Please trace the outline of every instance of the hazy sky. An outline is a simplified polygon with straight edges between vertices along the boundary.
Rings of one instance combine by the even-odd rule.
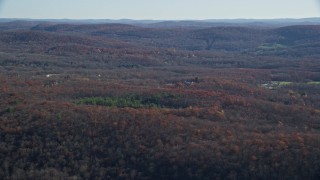
[[[196,19],[212,19],[235,18],[254,18],[259,19],[282,18],[293,18],[316,17],[320,17],[320,0],[0,0],[0,18],[35,18],[40,19],[47,18],[62,19],[60,18],[79,19],[120,19],[124,18],[133,19],[159,19],[163,20]]]

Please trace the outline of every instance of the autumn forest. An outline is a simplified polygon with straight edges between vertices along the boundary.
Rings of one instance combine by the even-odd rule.
[[[43,21],[13,21],[0,23],[0,179],[209,179],[320,179],[320,25],[260,26],[251,24],[202,26],[194,25],[190,22],[188,26],[160,23],[150,24],[90,23],[70,23]]]

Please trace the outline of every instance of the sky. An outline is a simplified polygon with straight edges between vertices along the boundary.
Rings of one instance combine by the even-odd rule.
[[[320,17],[320,0],[0,0],[0,18],[21,18],[44,19],[133,19],[140,20],[144,19],[163,20],[190,20],[195,19],[199,20],[208,19],[236,19],[240,18],[255,19],[293,18]]]

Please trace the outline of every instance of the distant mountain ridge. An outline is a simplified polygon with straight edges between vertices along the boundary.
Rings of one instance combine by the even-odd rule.
[[[17,45],[26,44],[32,44],[33,47],[38,47],[36,52],[48,52],[52,53],[56,52],[68,54],[73,53],[94,52],[104,51],[105,48],[121,49],[137,47],[139,49],[157,49],[161,48],[168,49],[174,49],[184,51],[203,51],[201,50],[246,53],[268,55],[287,56],[291,55],[297,57],[315,55],[319,55],[320,49],[320,25],[307,24],[284,26],[284,24],[277,25],[264,23],[264,26],[253,22],[235,24],[219,22],[189,21],[171,21],[140,24],[135,24],[115,23],[74,23],[47,21],[20,21],[4,22],[0,23],[0,40],[8,47],[11,43],[13,50]]]
[[[141,26],[146,27],[169,28],[178,27],[205,27],[228,26],[260,26],[265,27],[270,26],[275,27],[279,27],[295,25],[320,25],[320,17],[314,17],[312,18],[308,18],[294,19],[290,18],[276,19],[217,19],[195,20],[144,20],[122,19],[117,20],[111,19],[26,19],[4,18],[0,18],[0,23],[10,23],[19,21],[30,22],[44,22],[57,23],[80,24],[91,24],[114,23],[125,24]]]

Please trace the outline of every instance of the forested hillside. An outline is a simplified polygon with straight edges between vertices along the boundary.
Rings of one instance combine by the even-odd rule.
[[[165,27],[157,28],[120,24],[73,24],[49,22],[16,22],[0,22],[0,176],[4,179],[203,179],[320,179],[320,26],[314,25],[275,27],[230,26],[202,27]]]

